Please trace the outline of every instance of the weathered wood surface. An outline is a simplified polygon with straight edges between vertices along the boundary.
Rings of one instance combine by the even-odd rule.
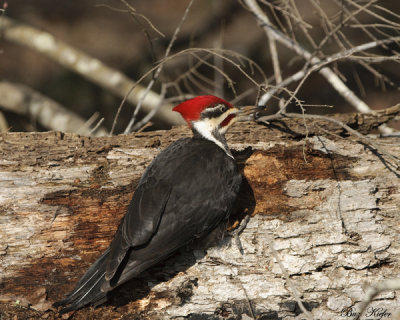
[[[253,317],[271,319],[287,319],[302,318],[290,288],[278,264],[272,256],[270,248],[272,244],[300,294],[306,307],[310,309],[315,319],[340,319],[343,308],[354,306],[363,298],[366,283],[399,276],[400,230],[399,220],[400,188],[399,172],[390,171],[382,161],[367,148],[349,138],[343,139],[330,135],[314,135],[312,123],[308,124],[308,139],[303,139],[304,127],[289,119],[283,127],[292,134],[254,124],[236,124],[227,138],[247,181],[242,191],[239,204],[230,224],[234,226],[246,211],[253,215],[240,237],[244,251],[243,256],[229,235],[218,240],[218,244],[205,251],[204,243],[185,248],[162,264],[145,273],[142,278],[133,280],[114,292],[109,303],[96,309],[88,308],[75,312],[72,319],[98,319],[171,318],[204,316],[200,319]],[[58,318],[50,304],[62,297],[110,242],[143,170],[162,148],[177,139],[190,134],[187,129],[179,127],[171,130],[112,137],[90,138],[54,132],[44,133],[12,133],[0,135],[0,303],[0,315],[4,317],[27,314],[34,317]],[[400,309],[399,293],[389,291],[380,295],[374,306],[386,309],[393,314]],[[379,140],[393,154],[400,157],[400,138],[388,138]],[[343,129],[328,128],[339,134]]]

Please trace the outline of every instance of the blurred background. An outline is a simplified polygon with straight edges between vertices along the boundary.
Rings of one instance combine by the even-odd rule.
[[[124,104],[117,119],[116,115],[124,97],[99,85],[41,53],[11,39],[7,34],[7,19],[51,34],[57,39],[119,71],[135,82],[149,72],[141,82],[141,86],[147,86],[156,72],[152,69],[164,58],[166,50],[189,4],[190,0],[148,0],[144,1],[94,0],[71,1],[67,0],[0,0],[1,15],[0,72],[2,82],[30,89],[53,100],[85,121],[92,117],[91,127],[103,118],[99,126],[103,134],[109,133],[115,120],[114,135],[125,131],[136,106],[128,102]],[[277,80],[272,65],[268,38],[252,13],[241,0],[198,0],[193,3],[172,47],[168,60],[150,90],[163,98],[163,102],[173,105],[193,95],[216,94],[239,105],[254,105],[262,92],[260,88],[277,85]],[[258,1],[260,6],[275,28],[322,59],[351,47],[376,40],[399,36],[400,16],[400,3],[396,0],[374,2],[358,1],[345,1],[282,0],[278,1]],[[400,80],[398,39],[377,47],[367,52],[356,53],[359,59],[342,59],[329,65],[349,88],[372,109],[384,109],[400,102],[399,84]],[[305,103],[306,112],[319,114],[357,111],[320,75],[314,71],[306,80],[297,93],[297,98]],[[54,130],[28,112],[16,112],[3,104],[11,89],[4,87],[0,93],[0,110],[3,120],[2,131],[37,131]],[[277,42],[281,78],[285,79],[305,67],[305,60]],[[156,116],[145,130],[168,128],[176,122]],[[287,98],[287,92],[278,92],[267,104],[269,113],[277,112],[281,98]],[[215,48],[222,51],[209,52],[205,50],[185,53],[189,48]],[[288,111],[299,112],[299,107],[292,102],[288,107]],[[136,122],[149,112],[140,110]],[[294,90],[299,82],[288,85],[288,90]],[[330,34],[327,40],[320,49],[319,44]],[[29,94],[22,99],[25,104],[30,98]],[[391,57],[384,60],[376,57]],[[352,14],[357,20],[348,18]]]

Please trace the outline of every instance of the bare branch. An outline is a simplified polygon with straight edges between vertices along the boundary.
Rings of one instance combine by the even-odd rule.
[[[2,32],[6,40],[27,46],[54,60],[65,67],[81,75],[87,79],[110,91],[118,96],[123,97],[134,87],[126,100],[131,103],[136,105],[142,97],[145,91],[144,86],[138,85],[122,73],[109,67],[99,60],[88,55],[76,49],[57,39],[51,34],[17,22],[7,17],[3,16],[0,26]],[[177,113],[170,112],[173,105],[165,105],[158,111],[158,117],[165,122],[172,124],[178,124],[183,122]],[[153,91],[149,91],[146,96],[143,102],[143,108],[145,112],[149,112],[159,104],[160,96]]]
[[[321,68],[320,72],[327,68],[326,65],[331,63],[342,59],[346,59],[350,57],[355,53],[373,48],[379,46],[383,44],[392,42],[400,40],[400,36],[389,39],[374,41],[360,45],[336,54],[332,55],[328,57],[324,60],[320,60],[320,62],[313,65],[309,67],[307,71],[301,71],[297,73],[295,77],[293,75],[291,79],[298,79],[301,75],[301,81],[294,92],[295,93],[291,96],[296,95],[302,85],[311,73]],[[370,112],[369,108],[364,110],[360,112]],[[289,100],[286,105],[291,101]]]
[[[89,135],[90,135],[97,130],[98,127],[103,123],[104,119],[105,118],[101,118],[98,122],[93,128],[93,129],[90,130]]]
[[[157,80],[163,68],[164,64],[161,62],[158,66],[152,79],[145,89],[143,94],[139,100],[130,121],[125,129],[124,133],[130,132],[133,125],[136,119],[136,117],[146,97],[149,93],[154,84]],[[179,24],[174,33],[165,52],[164,59],[168,57],[175,41],[187,16],[194,1],[195,0],[191,0],[188,5]],[[157,108],[157,106],[154,107]]]
[[[44,127],[51,130],[67,132],[72,132],[87,135],[103,136],[108,134],[104,128],[96,128],[92,130],[87,126],[85,126],[85,120],[79,116],[65,108],[55,101],[48,98],[26,86],[14,84],[10,82],[2,81],[4,82],[0,82],[0,107],[6,110],[21,114],[36,120]]]
[[[208,79],[201,76],[197,73],[195,71],[199,66],[204,65],[219,73],[223,76],[234,93],[235,95],[234,81],[225,71],[220,69],[211,62],[207,61],[213,56],[217,56],[237,70],[249,81],[251,85],[258,89],[260,86],[259,82],[254,76],[262,76],[261,83],[267,82],[267,78],[260,66],[256,64],[253,60],[235,51],[225,49],[207,48],[190,48],[188,49],[182,50],[162,60],[160,63],[166,63],[178,58],[186,55],[195,58],[198,62],[186,72],[178,76],[175,82],[182,81],[189,91],[191,91],[190,84],[188,80],[193,72],[195,72],[195,76],[200,78],[207,83]],[[140,82],[146,77],[150,75],[159,66],[157,65],[146,73],[144,76],[137,81]],[[178,95],[184,95],[181,91]],[[205,54],[205,57],[204,57],[200,54]],[[180,89],[175,85],[178,91]],[[245,69],[251,69],[248,71]]]
[[[151,28],[154,31],[159,35],[163,37],[165,37],[165,35],[159,30],[154,25],[145,15],[138,13],[136,9],[132,6],[125,0],[120,0],[129,10],[129,12],[136,20],[138,16],[139,17],[146,21],[146,22]]]
[[[326,62],[330,61],[330,63],[340,59],[349,58],[357,52],[363,51],[392,42],[400,41],[400,37],[390,37],[392,38],[381,40],[377,40],[354,47],[353,46],[349,49],[330,56],[326,58],[325,62],[321,61],[317,63],[315,58],[310,58],[314,65],[311,65],[308,70],[305,68],[287,79],[280,85],[274,88],[272,88],[263,95],[259,103],[265,105],[269,99],[277,92],[279,87],[286,86],[292,82],[302,79],[294,94],[296,94],[302,84],[309,75],[311,70],[316,70],[323,66],[327,64]],[[325,67],[318,71],[335,84],[337,90],[346,98],[346,93],[348,98],[353,101],[358,99],[344,84],[335,73],[334,73],[328,68]],[[391,57],[365,57],[365,59],[369,59],[369,61],[374,61],[379,62],[383,59],[388,60],[398,60],[397,56]],[[370,112],[369,108],[365,103],[361,103],[358,108],[362,112]],[[385,126],[380,128],[383,133],[389,133],[393,130]],[[319,65],[319,68],[314,69],[315,65]],[[286,107],[290,101],[289,99],[284,107]],[[283,112],[281,107],[281,112]]]
[[[275,29],[271,24],[268,18],[257,4],[256,0],[243,0],[253,13],[267,34],[274,37],[278,41],[304,58],[309,61],[312,65],[318,64],[322,61],[317,57],[313,57],[311,53],[306,50],[297,43],[290,39],[284,34]],[[340,95],[343,97],[360,112],[369,112],[370,110],[367,104],[357,97],[343,82],[330,68],[326,67],[319,70],[319,73],[324,76]],[[267,99],[263,96],[260,100],[263,102]],[[271,95],[269,93],[267,97],[268,99]]]
[[[290,288],[295,299],[306,318],[310,320],[314,319],[311,313],[306,309],[301,300],[300,295],[301,295],[296,287],[293,282],[288,272],[284,266],[279,256],[278,252],[274,248],[272,236],[269,233],[267,236],[270,251],[278,264],[284,276],[287,283]]]
[[[371,10],[367,9],[363,9],[363,11],[377,19],[385,23],[385,24],[393,26],[397,28],[400,28],[400,24],[398,23],[396,23],[376,13]],[[358,8],[362,8],[362,6],[356,2],[351,0],[346,0],[347,3]]]
[[[384,291],[393,290],[400,290],[400,279],[389,279],[382,281],[368,287],[364,301],[362,301],[358,307],[359,307],[360,313],[360,320],[366,310],[367,307],[374,298],[379,294]]]
[[[6,119],[3,112],[0,111],[0,132],[3,133],[8,132],[9,127]]]
[[[150,112],[142,119],[138,122],[137,122],[133,128],[134,132],[135,131],[142,129],[147,123],[149,123],[153,116],[158,112],[159,108],[161,108],[162,104],[163,104],[166,93],[166,86],[163,84],[162,84],[160,96],[161,96],[161,99],[159,105]]]
[[[335,123],[346,130],[349,134],[353,135],[359,139],[363,143],[370,146],[382,155],[390,159],[392,165],[398,170],[400,167],[400,159],[396,158],[389,152],[376,143],[374,140],[360,133],[341,121],[332,117],[319,115],[309,114],[304,114],[300,115],[295,113],[281,113],[268,116],[264,116],[257,119],[257,122],[266,123],[270,121],[281,119],[287,117],[294,118],[298,118],[319,120],[323,120]],[[400,110],[400,105],[395,105],[397,106],[392,107],[394,111],[398,113]]]

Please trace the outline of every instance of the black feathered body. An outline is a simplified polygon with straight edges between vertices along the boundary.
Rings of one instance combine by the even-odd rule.
[[[137,187],[127,211],[110,246],[103,254],[89,269],[69,295],[56,305],[71,305],[62,310],[65,312],[83,307],[88,304],[99,304],[105,301],[107,292],[130,279],[137,276],[145,270],[166,258],[178,249],[193,240],[209,233],[222,221],[227,218],[233,206],[240,187],[241,176],[232,157],[224,150],[213,142],[196,136],[192,138],[180,139],[161,152],[145,171]]]

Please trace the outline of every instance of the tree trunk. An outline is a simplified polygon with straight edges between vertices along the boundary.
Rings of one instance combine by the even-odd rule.
[[[96,309],[88,307],[74,313],[73,319],[153,318],[230,319],[243,318],[283,319],[304,318],[292,292],[297,291],[306,307],[316,319],[337,319],[351,316],[352,308],[365,296],[365,284],[398,276],[400,271],[399,173],[384,159],[353,139],[337,137],[344,131],[328,123],[316,125],[307,119],[307,138],[303,120],[290,119],[267,127],[249,123],[236,124],[227,137],[245,179],[238,204],[227,229],[233,229],[247,213],[252,215],[240,238],[243,254],[232,237],[227,234],[210,247],[204,241],[181,249],[177,254],[114,291],[108,303]],[[187,128],[178,127],[171,130],[109,137],[91,138],[57,132],[39,133],[9,133],[0,135],[0,302],[0,318],[19,314],[54,319],[58,316],[51,304],[68,292],[91,264],[109,244],[144,169],[157,154],[172,141],[191,134]],[[399,294],[390,291],[379,295],[372,305],[393,315],[400,306]],[[349,115],[346,122],[364,132],[382,122]],[[400,157],[400,138],[380,138],[379,142],[395,156]],[[337,134],[328,136],[326,129]]]

